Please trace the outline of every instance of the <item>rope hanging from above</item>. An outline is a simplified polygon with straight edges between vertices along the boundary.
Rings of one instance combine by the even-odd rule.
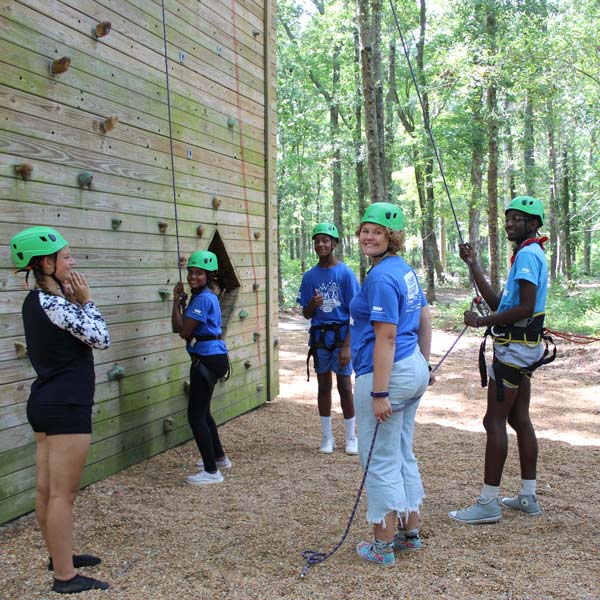
[[[403,50],[419,102],[424,122],[425,129],[428,135],[438,166],[442,180],[444,189],[450,206],[461,245],[464,241],[454,205],[452,199],[437,145],[434,138],[431,126],[417,79],[411,62],[409,50],[402,32],[393,0],[389,0],[396,27],[402,44]],[[470,279],[475,292],[476,297],[481,297],[471,270],[469,267]]]
[[[177,201],[176,180],[175,176],[174,153],[172,127],[172,120],[170,96],[169,63],[168,58],[167,37],[165,0],[161,0],[162,8],[163,41],[164,45],[164,50],[165,72],[168,118],[171,168],[172,190],[175,223],[177,258],[179,281],[182,281],[182,271],[180,246]]]

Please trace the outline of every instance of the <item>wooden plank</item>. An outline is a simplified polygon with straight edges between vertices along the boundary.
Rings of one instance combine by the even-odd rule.
[[[51,141],[37,140],[29,137],[0,130],[0,151],[7,154],[12,154],[27,158],[36,162],[48,162],[78,168],[78,174],[81,170],[107,174],[139,181],[145,181],[164,186],[165,200],[171,190],[172,182],[169,170],[156,168],[113,157],[107,160],[105,156],[98,152],[79,150],[57,144]],[[261,195],[261,191],[250,186],[245,192],[241,187],[215,181],[198,176],[191,176],[180,173],[177,176],[177,188],[199,191],[220,197],[225,196],[243,198],[247,195],[249,199],[258,201]]]
[[[127,451],[141,444],[154,438],[172,438],[172,432],[165,434],[162,429],[163,419],[159,419],[144,424],[144,426],[118,433],[101,441],[93,443],[87,458],[86,468],[105,459]],[[25,468],[0,478],[0,501],[23,492],[33,487],[35,483],[35,465],[33,464]],[[188,440],[191,434],[187,422],[186,410],[182,408],[179,412],[168,415],[174,420],[174,431],[181,429],[176,438],[182,436]]]
[[[235,77],[235,64],[238,63],[241,81],[262,92],[264,85],[263,60],[263,45],[252,36],[252,27],[246,23],[246,30],[240,29],[236,45],[231,35],[210,26],[209,18],[216,13],[214,6],[208,11],[199,1],[185,2],[179,1],[177,7],[177,13],[167,12],[167,36],[169,43],[196,51],[198,57],[203,61],[217,64],[219,69],[227,71],[231,77]],[[240,43],[240,37],[245,43]]]
[[[176,235],[185,238],[197,240],[197,226],[210,219],[213,209],[205,208],[196,209],[198,220],[193,222],[187,221],[178,216],[177,229],[175,219],[162,217],[152,219],[143,215],[144,201],[138,207],[129,202],[120,208],[120,212],[112,212],[75,208],[63,208],[57,203],[51,204],[51,197],[46,204],[36,204],[16,199],[3,200],[2,187],[0,184],[0,208],[5,222],[17,226],[24,223],[42,223],[61,229],[67,224],[71,228],[112,231],[112,219],[117,218],[121,221],[117,232],[112,233],[113,237],[131,234],[145,234],[153,243],[149,243],[147,250],[163,251],[166,247],[176,251]],[[220,237],[225,240],[246,239],[257,249],[264,243],[254,238],[254,231],[263,232],[263,219],[258,217],[227,213],[219,213],[221,224],[218,229]],[[206,225],[202,237],[208,241],[214,236],[217,227]],[[166,223],[166,233],[160,232],[159,223]],[[140,262],[136,260],[130,264],[132,269],[139,268]],[[174,259],[169,267],[173,268]],[[165,209],[174,208],[167,205]],[[147,275],[153,275],[150,270]]]
[[[164,57],[145,49],[138,44],[129,44],[125,42],[121,51],[112,48],[106,44],[97,44],[89,35],[88,30],[79,32],[64,26],[53,19],[19,4],[8,6],[0,6],[0,10],[12,21],[11,28],[18,28],[22,25],[45,36],[57,43],[56,50],[49,53],[48,56],[74,54],[79,48],[95,59],[91,64],[107,63],[111,69],[119,68],[129,73],[129,78],[137,78],[139,82],[148,77],[152,83],[158,83],[164,80]],[[264,112],[261,94],[255,100],[242,96],[238,97],[235,88],[229,89],[216,82],[204,79],[201,86],[189,81],[188,71],[173,61],[169,62],[173,78],[172,90],[177,89],[181,98],[201,97],[203,103],[222,114],[237,118],[238,100],[241,106],[244,122],[262,130],[263,124],[261,116]],[[50,11],[59,3],[55,0],[36,2]],[[75,72],[70,70],[61,77],[68,82]],[[80,59],[77,64],[90,64],[88,60]],[[23,44],[24,48],[30,47],[31,42]],[[39,74],[44,74],[48,71],[44,68]],[[167,91],[163,90],[163,99]]]
[[[120,382],[104,382],[98,377],[96,388],[94,413],[96,422],[135,410],[150,406],[159,399],[167,395],[171,397],[182,393],[184,380],[189,378],[189,360],[173,364],[164,364],[161,368],[132,375],[126,372],[126,377]],[[217,389],[215,393],[215,403],[222,392],[230,394],[238,386],[262,379],[262,363],[265,357],[257,354],[258,347],[245,346],[237,351],[233,351],[229,354],[232,365],[232,375],[223,390]],[[5,430],[27,424],[26,401],[28,394],[23,392],[21,402],[5,406],[0,406],[0,420]],[[245,361],[251,361],[251,368],[245,368]],[[0,451],[6,451],[6,448],[0,447]]]
[[[91,113],[87,127],[91,128],[94,120],[113,114],[120,118],[120,126],[111,132],[111,138],[125,134],[124,124],[130,128],[126,135],[144,145],[145,136],[153,133],[165,136],[168,132],[168,115],[163,101],[159,100],[160,88],[156,88],[155,97],[148,96],[152,90],[143,90],[145,94],[132,89],[127,89],[115,82],[115,73],[106,73],[100,62],[89,75],[75,66],[67,79],[49,79],[45,72],[49,63],[47,58],[28,49],[15,45],[15,40],[1,40],[2,31],[0,27],[0,46],[4,69],[3,80],[6,85],[18,90],[55,101],[60,103],[59,115],[70,109]],[[184,144],[202,146],[202,139],[206,138],[205,147],[226,155],[235,156],[239,151],[239,140],[232,138],[232,133],[227,124],[227,116],[207,106],[197,94],[181,97],[174,88],[171,97],[174,138]],[[245,122],[244,129],[247,159],[259,164],[258,158],[264,150],[262,144],[263,132]],[[23,28],[21,35],[25,38],[29,32]],[[231,112],[237,114],[237,107],[232,107]],[[86,62],[85,69],[92,70]],[[42,37],[40,44],[45,43]]]
[[[158,355],[158,362],[161,363],[161,355],[166,352],[179,349],[183,354],[184,346],[181,340],[174,334],[170,336],[160,336],[153,338],[151,343],[145,338],[113,343],[109,349],[94,352],[94,356],[96,368],[96,380],[99,384],[105,379],[109,370],[113,367],[113,363],[118,363],[124,366],[125,361],[138,357],[150,364],[149,356]],[[33,379],[35,374],[27,358],[0,361],[0,385],[14,383]],[[230,350],[231,360],[235,361],[240,349],[254,343],[253,330],[241,335],[235,335],[227,336],[225,340]],[[247,321],[250,325],[258,323],[252,316]],[[249,306],[247,311],[253,316],[254,309]],[[261,323],[266,324],[264,317],[260,317]],[[238,346],[242,339],[245,343],[244,346]],[[152,352],[147,349],[151,346]],[[264,309],[264,305],[258,308]]]
[[[185,3],[190,11],[197,15],[198,19],[194,19],[198,27],[203,27],[202,31],[207,39],[210,48],[215,48],[218,44],[222,49],[221,56],[233,63],[233,52],[234,46],[238,54],[245,59],[253,62],[258,66],[262,66],[263,62],[262,56],[263,44],[252,35],[253,26],[248,25],[244,28],[241,21],[237,45],[235,45],[231,31],[231,24],[227,14],[209,3],[193,1]],[[133,4],[152,14],[156,20],[162,24],[162,18],[160,2],[152,4],[142,0],[128,0],[128,4]],[[177,4],[167,1],[167,23],[168,33],[166,37],[170,38],[170,30],[172,26],[173,20],[177,21],[177,10],[183,3],[178,0]],[[257,23],[256,28],[262,28]]]
[[[188,429],[184,427],[170,433],[168,437],[158,436],[126,451],[113,456],[99,463],[92,464],[84,470],[82,481],[83,487],[132,465],[153,455],[162,452],[187,440]],[[33,510],[34,494],[34,487],[0,502],[0,522],[4,522]]]
[[[31,180],[25,182],[15,176],[13,167],[24,162],[24,155],[8,154],[0,139],[0,181],[9,197],[28,199],[29,190],[32,190],[33,199],[38,200],[33,183],[49,183],[74,188],[64,193],[68,194],[72,193],[76,204],[79,198],[80,206],[89,206],[101,194],[109,193],[122,197],[129,210],[146,198],[163,202],[165,206],[173,206],[173,192],[171,183],[155,184],[148,181],[135,181],[115,175],[93,172],[93,191],[79,190],[77,179],[83,169],[71,167],[68,163],[55,164],[42,161],[35,161]],[[219,214],[235,213],[264,214],[264,195],[251,190],[247,192],[247,202],[241,188],[232,188],[226,192],[234,192],[236,197],[231,197],[219,186],[211,186],[204,190],[188,190],[180,187],[176,188],[178,210],[195,210],[212,207],[212,198],[216,196],[221,202]],[[209,222],[218,222],[215,210]],[[54,197],[63,195],[54,193]]]
[[[44,137],[60,135],[63,142],[78,147],[82,146],[91,149],[97,149],[99,141],[98,133],[93,130],[89,113],[77,109],[63,108],[56,103],[0,85],[0,104],[13,108],[17,115],[11,117],[11,112],[6,113],[7,122],[4,128],[10,131],[18,131],[24,128],[40,137]],[[208,168],[239,173],[242,167],[241,161],[235,157],[239,154],[239,148],[214,140],[209,140],[203,135],[189,140],[185,143],[175,139],[173,143],[173,153],[177,158],[176,169],[185,172],[188,164],[200,163]],[[169,166],[171,148],[167,137],[146,132],[136,127],[117,127],[110,133],[110,145],[103,144],[102,150],[113,155],[121,152],[120,141],[126,141],[125,154],[130,154],[132,145],[136,147],[136,161],[154,164],[156,155],[163,158],[168,155],[168,161],[162,163],[163,168]],[[246,173],[251,177],[264,178],[264,167],[262,154],[250,151],[248,158],[244,149]],[[189,128],[176,125],[175,135],[184,137]],[[187,158],[188,148],[192,153],[193,160]],[[23,125],[23,114],[28,116],[26,121]],[[224,152],[231,152],[234,156],[226,156]],[[68,137],[71,141],[65,142],[64,136]],[[249,162],[251,158],[256,164]]]
[[[61,32],[63,41],[69,44],[78,33],[83,34],[83,39],[76,40],[74,46],[83,48],[98,58],[101,51],[103,56],[111,50],[122,55],[119,61],[134,75],[139,68],[131,68],[130,63],[135,61],[143,63],[144,68],[164,70],[163,44],[153,44],[153,48],[146,45],[152,38],[143,29],[138,29],[141,38],[134,36],[126,37],[117,28],[113,28],[108,36],[102,39],[99,45],[89,33],[97,21],[88,17],[57,0],[19,0],[33,10],[31,16],[34,21],[41,19],[36,13],[55,20],[54,31]],[[170,68],[174,77],[185,83],[189,76],[186,72],[192,70],[194,74],[205,79],[218,90],[235,89],[236,83],[232,77],[227,75],[226,70],[216,70],[208,64],[190,60],[186,61],[186,67],[182,68],[178,61],[178,52],[176,48],[169,48]],[[248,101],[261,102],[262,81],[253,87],[246,81],[247,77],[240,73],[240,90]],[[188,66],[191,61],[193,69]]]
[[[234,225],[244,225],[260,232],[262,238],[265,229],[264,206],[257,203],[247,203],[248,213],[245,212],[246,206],[243,201],[222,201],[223,206],[227,204],[228,208],[221,208],[217,212],[208,198],[204,201],[198,196],[194,198],[196,205],[185,204],[178,195],[176,207],[171,194],[163,194],[164,201],[113,194],[104,193],[96,189],[96,175],[94,174],[93,187],[91,191],[52,185],[38,181],[23,182],[15,178],[0,177],[0,197],[13,202],[26,202],[32,205],[38,204],[53,207],[57,209],[64,207],[80,209],[84,211],[95,210],[109,213],[108,218],[122,214],[146,216],[157,232],[158,221],[165,222],[169,225],[167,234],[171,234],[175,229],[175,208],[177,212],[177,221],[183,226],[190,223],[192,227],[202,224],[205,228],[201,239],[209,240],[220,223]],[[130,227],[130,231],[151,232],[150,226],[134,222]],[[44,163],[35,165],[36,174],[39,167],[44,168]],[[198,236],[194,227],[193,237]],[[12,164],[20,164],[16,158]],[[187,236],[193,236],[188,229]],[[3,170],[8,170],[8,164]]]
[[[8,132],[29,137],[33,139],[56,143],[74,153],[84,151],[94,153],[101,151],[104,158],[117,160],[121,157],[135,156],[135,160],[127,160],[133,165],[139,164],[170,171],[171,159],[170,155],[112,139],[109,145],[103,144],[99,147],[98,134],[69,127],[63,123],[58,129],[55,123],[16,111],[5,110],[6,120],[2,122],[2,130]],[[199,150],[194,161],[176,157],[174,161],[178,180],[184,174],[192,177],[202,172],[202,177],[232,185],[249,187],[253,189],[264,189],[264,178],[262,169],[248,165],[243,174],[240,169],[233,170],[211,165],[208,156],[215,153]]]

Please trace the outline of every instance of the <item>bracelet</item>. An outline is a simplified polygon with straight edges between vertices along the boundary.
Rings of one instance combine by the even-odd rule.
[[[389,397],[389,392],[387,391],[371,391],[370,393],[371,397],[376,398],[385,398]]]

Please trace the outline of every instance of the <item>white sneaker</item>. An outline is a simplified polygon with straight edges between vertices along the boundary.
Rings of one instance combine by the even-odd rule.
[[[329,454],[333,453],[335,446],[335,441],[333,437],[329,438],[325,437],[322,440],[319,451],[320,453]]]
[[[196,486],[219,483],[225,481],[223,476],[218,469],[216,473],[210,473],[206,471],[201,471],[194,475],[190,475],[186,477],[187,482],[191,484]]]
[[[350,440],[346,440],[345,452],[349,455],[357,455],[358,453],[357,438],[355,437],[354,439]]]
[[[233,466],[232,465],[231,461],[229,460],[227,456],[226,456],[222,459],[220,459],[216,460],[216,464],[217,468],[222,469],[229,469]],[[204,464],[202,459],[200,459],[196,464],[196,465],[200,470],[204,470]]]

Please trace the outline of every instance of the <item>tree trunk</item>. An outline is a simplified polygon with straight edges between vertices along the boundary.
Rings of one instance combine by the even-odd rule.
[[[368,156],[367,165],[370,198],[372,202],[377,202],[386,197],[384,181],[384,170],[381,158],[383,150],[383,141],[382,136],[383,128],[382,111],[378,111],[378,106],[382,103],[380,99],[382,74],[381,69],[381,63],[380,26],[381,4],[380,0],[358,0],[358,19],[360,39],[363,90],[365,114],[365,130]]]
[[[392,173],[393,169],[392,158],[392,148],[394,141],[394,112],[396,81],[396,45],[393,37],[389,44],[388,61],[388,92],[386,96],[385,107],[385,138],[386,146],[385,150],[384,171],[385,185],[387,192],[386,201],[393,202],[392,187]]]
[[[547,109],[547,135],[548,157],[548,164],[550,175],[549,200],[545,207],[545,226],[550,232],[551,251],[550,252],[550,280],[553,281],[557,278],[559,249],[559,240],[558,223],[560,212],[558,204],[558,175],[556,151],[553,105],[552,98],[548,98],[546,105]]]
[[[487,183],[488,205],[489,246],[490,254],[490,283],[494,289],[499,290],[500,286],[499,263],[500,259],[498,221],[498,164],[499,160],[498,139],[497,96],[497,90],[495,82],[491,79],[488,83],[486,98],[488,114],[488,172]],[[496,54],[496,23],[494,6],[488,5],[486,23],[486,29],[490,51],[490,60],[493,61]]]
[[[509,120],[506,118],[506,133],[504,137],[504,153],[506,157],[504,173],[504,189],[508,191],[508,195],[510,199],[516,197],[516,190],[514,170],[514,149],[512,129]],[[511,103],[508,98],[505,98],[504,111],[506,115],[511,114]]]
[[[425,264],[427,290],[426,295],[429,302],[435,301],[435,283],[434,274],[437,269],[438,277],[442,278],[442,272],[434,225],[434,210],[435,202],[433,184],[433,161],[434,153],[430,142],[427,137],[426,146],[428,155],[425,161],[424,175],[425,191],[425,205],[423,215],[424,228],[423,249]],[[417,71],[416,75],[421,91],[423,118],[426,127],[431,127],[429,95],[428,95],[424,69],[424,53],[427,23],[426,0],[420,0],[420,13],[419,20],[420,24],[419,37],[416,43],[417,54],[416,58],[417,64]]]
[[[334,46],[333,59],[332,88],[332,101],[330,105],[330,121],[331,143],[333,150],[332,172],[333,216],[333,221],[338,230],[340,237],[340,242],[337,254],[339,260],[343,261],[344,257],[344,236],[342,213],[343,196],[342,191],[342,164],[340,142],[339,119],[339,104],[337,100],[340,83],[340,68],[339,59],[341,47],[340,42]]]
[[[359,215],[362,216],[366,208],[366,198],[367,194],[364,164],[364,157],[362,137],[362,87],[360,67],[360,44],[358,27],[354,28],[354,57],[355,105],[355,126],[353,134],[354,140],[355,164],[355,170],[357,186],[358,204]],[[367,257],[360,251],[359,274],[361,284],[366,277],[367,265]]]
[[[483,174],[484,152],[484,146],[483,142],[485,133],[485,128],[482,113],[482,107],[483,89],[479,87],[473,94],[471,100],[471,111],[473,115],[473,126],[470,179],[471,189],[469,208],[469,234],[468,241],[473,248],[478,262],[482,263],[482,257],[480,235],[480,227]]]
[[[567,280],[572,280],[571,245],[570,220],[569,199],[570,195],[569,178],[569,167],[568,162],[569,156],[566,146],[563,150],[561,190],[560,200],[561,212],[561,220],[560,231],[562,252],[562,256],[564,263],[564,273]]]
[[[524,118],[523,142],[524,174],[525,186],[527,195],[532,196],[536,196],[535,183],[535,159],[534,121],[533,104],[530,89],[527,94]]]
[[[584,275],[589,276],[591,275],[591,261],[592,239],[592,226],[587,215],[584,215],[583,222],[584,235],[583,236],[583,271]],[[594,160],[594,148],[596,148],[596,134],[594,130],[591,137],[588,163],[591,172],[593,170]],[[586,185],[586,192],[591,196],[593,189],[591,181],[588,181]]]

